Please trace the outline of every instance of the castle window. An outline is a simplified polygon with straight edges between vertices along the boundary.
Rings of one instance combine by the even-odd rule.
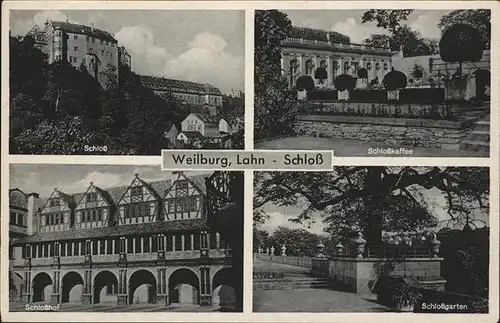
[[[149,253],[150,251],[150,240],[149,236],[143,237],[143,241],[142,239],[143,245],[143,252],[145,253]]]
[[[135,253],[141,253],[141,237],[135,237]]]
[[[16,220],[16,213],[14,212],[10,212],[10,217],[9,224],[15,225],[16,223],[17,225]]]
[[[73,256],[72,250],[73,252],[72,247],[73,243],[71,242],[69,242],[66,244],[67,248],[67,256]]]
[[[133,248],[133,239],[135,238],[131,237],[128,237],[127,240],[127,253],[133,253],[134,249]]]
[[[191,234],[185,234],[184,237],[184,250],[191,250]]]
[[[92,255],[97,255],[98,253],[98,240],[93,240],[92,243]]]
[[[62,242],[60,243],[61,257],[65,257],[66,255],[66,243],[64,242]]]
[[[167,243],[166,246],[166,251],[173,251],[173,236],[169,235],[167,235],[166,238]]]
[[[44,258],[48,257],[49,245],[47,244],[43,244],[43,257],[46,257]]]
[[[106,248],[105,243],[106,243],[105,240],[100,240],[99,243],[99,253],[100,255],[104,255],[105,253]]]
[[[158,236],[152,236],[152,246],[151,251],[153,252],[157,252],[158,250]]]
[[[193,249],[196,250],[200,250],[200,235],[201,234],[198,233],[194,234],[194,242]]]
[[[113,254],[113,239],[107,239],[106,253],[109,254]]]

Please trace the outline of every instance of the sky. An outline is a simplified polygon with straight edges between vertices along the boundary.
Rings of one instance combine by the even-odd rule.
[[[375,23],[361,23],[361,17],[366,10],[283,10],[288,16],[294,26],[297,26],[336,31],[350,37],[352,43],[362,43],[364,39],[368,38],[373,34],[388,34],[387,30],[377,27]],[[420,32],[422,37],[440,39],[441,32],[437,25],[441,16],[446,15],[453,10],[414,10],[403,24],[408,24],[411,28]]]
[[[138,173],[140,178],[147,182],[172,179],[172,172],[165,171],[161,171],[160,166],[141,166],[119,165],[84,165],[24,164],[10,164],[10,189],[18,188],[27,194],[32,192],[39,193],[41,198],[49,198],[55,187],[66,194],[84,193],[92,182],[103,190],[111,187],[126,186],[130,185],[134,178],[134,174]],[[208,172],[183,172],[187,177],[202,174],[212,174]]]
[[[259,228],[272,234],[277,227],[281,226],[292,229],[305,229],[313,233],[320,235],[325,235],[324,229],[326,229],[328,225],[324,223],[320,212],[316,212],[312,214],[313,223],[301,224],[290,222],[290,220],[297,217],[305,209],[305,205],[289,206],[285,207],[273,204],[274,203],[266,203],[261,209],[269,215],[270,215],[269,219],[263,224],[259,226]],[[424,195],[430,209],[430,212],[438,218],[438,221],[445,221],[451,219],[447,213],[446,199],[444,194],[436,188],[428,190],[421,188],[419,189]],[[489,223],[489,215],[478,212],[474,212],[475,218]],[[438,225],[437,229],[454,224],[452,223],[442,222]],[[479,222],[473,222],[480,227],[484,225]],[[414,195],[418,200],[418,195]]]
[[[245,16],[244,11],[228,10],[129,10],[84,10],[62,11],[39,11],[17,10],[11,11],[10,26],[13,35],[25,35],[35,24],[42,26],[48,20],[68,21],[90,26],[93,22],[95,27],[114,34],[120,45],[124,45],[132,56],[132,69],[138,73],[212,84],[217,87],[224,93],[229,94],[233,91],[244,91],[244,20]]]

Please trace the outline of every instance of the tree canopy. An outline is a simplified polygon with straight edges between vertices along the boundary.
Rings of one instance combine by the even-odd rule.
[[[402,10],[397,10],[375,9],[370,9],[363,14],[362,19],[362,23],[371,22],[376,22],[377,27],[383,28],[388,30],[393,33],[400,27],[400,23],[406,19],[413,11],[412,9]]]
[[[450,27],[457,24],[468,24],[474,27],[479,30],[480,38],[483,44],[485,49],[490,49],[491,33],[491,10],[487,9],[477,9],[475,10],[455,10],[448,14],[441,17],[438,26],[441,29],[443,33]]]
[[[341,74],[334,79],[334,85],[337,90],[341,91],[354,89],[356,85],[356,79],[350,75],[346,74]]]
[[[299,91],[305,90],[308,91],[312,90],[315,88],[315,84],[314,81],[311,76],[307,75],[302,75],[298,77],[296,83],[296,89]]]
[[[384,76],[382,83],[386,89],[391,90],[403,89],[406,87],[407,83],[407,78],[405,74],[404,73],[400,71],[392,70]]]
[[[445,201],[449,218],[454,221],[463,221],[470,210],[487,211],[489,207],[489,172],[487,168],[475,167],[411,167],[337,166],[331,173],[299,172],[262,172],[256,173],[254,188],[254,208],[258,210],[267,203],[282,206],[302,206],[304,211],[293,221],[298,222],[311,221],[313,213],[319,212],[328,225],[327,232],[345,236],[362,229],[368,242],[372,244],[380,244],[382,230],[413,230],[435,226],[438,220],[432,211],[434,206],[424,194],[431,190],[440,192]]]
[[[472,26],[467,24],[455,24],[447,29],[443,34],[439,43],[440,53],[441,58],[446,62],[456,62],[460,63],[460,73],[462,63],[467,61],[472,62],[480,61],[482,57],[484,48],[484,43],[481,39],[481,36],[479,30]]]

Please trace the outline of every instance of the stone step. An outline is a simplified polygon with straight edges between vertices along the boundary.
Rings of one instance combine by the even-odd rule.
[[[467,140],[474,141],[479,141],[487,143],[491,142],[490,141],[490,131],[480,130],[473,130],[469,136],[468,136]]]
[[[472,140],[466,140],[460,143],[460,149],[463,150],[474,151],[478,151],[489,152],[489,148],[490,148],[489,142],[476,141]]]
[[[481,120],[474,123],[473,129],[475,130],[482,131],[490,131],[490,122],[485,120]]]

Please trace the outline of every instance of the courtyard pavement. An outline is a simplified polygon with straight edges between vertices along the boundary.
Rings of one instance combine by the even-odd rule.
[[[219,307],[201,306],[178,306],[172,305],[167,307],[153,304],[146,304],[121,305],[119,306],[113,303],[109,303],[89,305],[83,305],[79,303],[64,303],[60,305],[59,312],[138,312],[215,312],[219,311]],[[10,312],[25,312],[25,304],[20,302],[11,302],[9,308]],[[30,305],[42,305],[47,303],[41,302],[37,303],[30,303]]]
[[[334,156],[339,157],[487,157],[489,153],[481,152],[468,151],[460,150],[448,150],[435,148],[417,147],[393,145],[374,142],[370,143],[351,140],[340,140],[324,138],[320,138],[311,136],[296,136],[276,139],[255,143],[255,149],[272,150],[334,150]],[[369,148],[380,148],[384,149],[389,148],[397,149],[404,148],[414,153],[405,155],[369,154]]]
[[[353,293],[343,292],[325,288],[317,288],[313,289],[283,290],[253,290],[253,311],[256,312],[394,312],[389,308],[376,303],[376,295],[361,295]],[[258,271],[260,270],[284,273],[285,279],[294,279],[310,277],[308,269],[289,265],[263,261],[257,258],[254,261],[254,270]]]

